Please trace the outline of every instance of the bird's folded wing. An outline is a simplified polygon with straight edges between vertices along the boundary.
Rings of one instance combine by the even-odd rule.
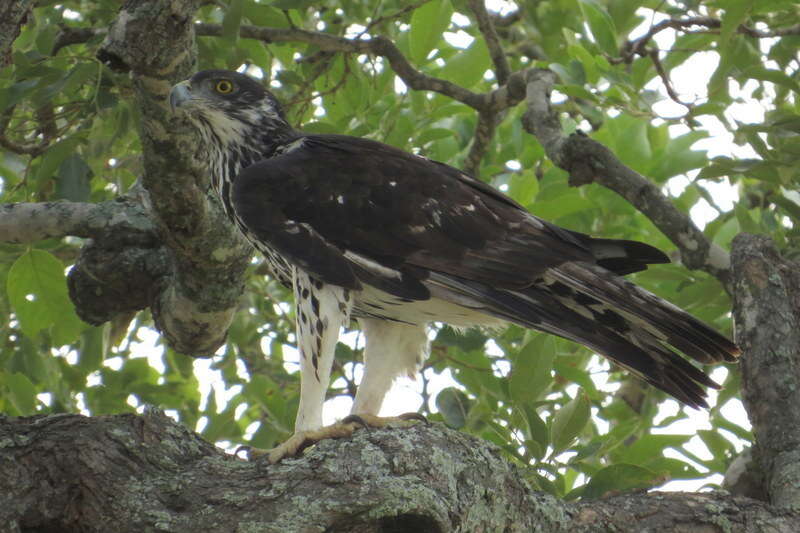
[[[597,241],[579,233],[568,231],[536,218],[503,194],[451,167],[369,140],[337,135],[308,135],[292,143],[292,149],[244,169],[234,181],[233,199],[237,215],[259,240],[263,240],[290,260],[325,281],[354,289],[364,282],[403,298],[424,299],[429,295],[422,282],[431,270],[502,289],[521,289],[532,284],[546,269],[570,261],[597,262],[596,243],[607,242],[609,250],[627,241]],[[628,271],[641,270],[647,262],[664,262],[663,254],[644,244],[650,256],[646,262],[626,265]]]

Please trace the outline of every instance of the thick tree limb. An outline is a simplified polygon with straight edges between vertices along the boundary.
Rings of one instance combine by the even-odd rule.
[[[109,30],[98,56],[113,67],[132,71],[136,100],[142,117],[140,134],[143,150],[144,173],[142,183],[149,193],[153,214],[172,260],[171,274],[153,301],[152,308],[157,326],[172,347],[180,352],[192,355],[211,355],[222,345],[243,288],[244,272],[253,250],[226,219],[209,189],[207,176],[197,168],[194,136],[171,116],[166,100],[172,84],[189,76],[195,68],[195,52],[192,20],[196,4],[189,0],[155,2],[133,0],[126,3]]]
[[[800,514],[771,508],[765,503],[720,493],[689,494],[639,493],[570,504],[528,489],[520,470],[505,461],[490,443],[438,426],[421,424],[411,429],[360,430],[350,439],[324,441],[301,457],[270,466],[261,462],[246,462],[222,452],[158,412],[142,416],[124,415],[91,418],[69,415],[0,420],[0,531],[17,532],[25,530],[138,532],[145,531],[375,532],[384,531],[469,532],[479,531],[550,532],[726,531],[731,532],[765,531],[790,533],[800,529]]]
[[[123,237],[127,240],[138,239],[149,241],[155,239],[155,225],[140,206],[120,199],[97,204],[65,201],[38,203],[0,204],[0,242],[21,244],[52,238],[68,236],[102,239],[114,236]]]
[[[112,320],[119,315],[138,311],[148,307],[161,286],[161,282],[170,272],[170,263],[154,223],[142,205],[129,198],[121,198],[97,204],[74,202],[25,203],[0,205],[0,242],[15,243],[28,243],[46,239],[73,236],[91,239],[84,247],[68,277],[70,293],[78,314],[86,323],[97,324]]]
[[[577,186],[596,182],[614,191],[628,201],[648,218],[679,248],[683,264],[691,269],[701,269],[713,275],[730,291],[730,259],[728,253],[707,238],[686,213],[680,212],[655,184],[623,164],[608,148],[584,135],[577,134],[567,137],[563,135],[558,118],[552,110],[549,101],[550,92],[555,79],[554,72],[533,69],[528,74],[526,103],[528,107],[522,126],[539,140],[551,160],[570,174],[570,185]]]
[[[26,22],[29,15],[33,8],[33,2],[27,1],[7,1],[0,4],[0,67],[3,67],[11,63],[11,49],[13,41],[19,36],[21,28]]]
[[[742,362],[742,397],[752,424],[756,442],[755,455],[766,477],[766,488],[771,502],[778,506],[800,511],[800,413],[796,408],[800,403],[800,283],[800,265],[781,258],[770,239],[765,236],[742,234],[733,240],[732,263],[735,318],[737,326],[737,341],[745,353]]]

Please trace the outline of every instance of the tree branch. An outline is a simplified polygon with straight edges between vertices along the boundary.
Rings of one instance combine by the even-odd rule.
[[[70,295],[79,316],[86,322],[97,325],[114,319],[119,316],[144,309],[156,302],[163,287],[162,281],[172,273],[172,266],[155,225],[144,208],[130,198],[120,198],[115,200],[96,204],[73,202],[63,202],[6,204],[0,206],[0,242],[25,243],[74,235],[92,240],[86,243],[68,276]]]
[[[707,28],[718,29],[722,27],[722,21],[717,18],[705,16],[677,19],[669,19],[661,21],[651,26],[647,33],[636,39],[627,41],[624,46],[622,60],[628,62],[632,61],[634,55],[647,56],[646,46],[655,35],[667,29],[684,30],[691,27],[698,26]],[[737,33],[756,38],[771,38],[790,35],[800,35],[800,23],[792,26],[769,31],[765,31],[742,25],[737,28]]]
[[[0,242],[20,244],[33,242],[51,238],[58,238],[69,236],[100,239],[123,236],[128,240],[138,237],[147,241],[155,239],[156,226],[139,205],[119,200],[95,204],[64,201],[41,203],[0,204]]]
[[[511,72],[505,53],[501,45],[491,17],[487,11],[485,4],[485,0],[469,0],[468,5],[473,12],[477,21],[479,29],[483,36],[485,41],[494,65],[495,76],[499,85],[502,85],[506,83]]]
[[[240,26],[240,37],[256,39],[269,43],[282,42],[300,42],[312,44],[325,51],[372,54],[386,58],[394,71],[406,85],[415,90],[429,90],[447,95],[477,110],[486,106],[485,97],[446,80],[426,75],[413,67],[395,44],[385,37],[379,36],[366,40],[345,38],[323,33],[308,31],[296,28],[283,29],[244,25]],[[222,27],[218,24],[197,23],[194,28],[198,36],[222,36]]]
[[[125,4],[109,30],[97,56],[114,68],[131,71],[136,102],[142,118],[140,124],[144,169],[142,184],[149,194],[153,216],[169,252],[172,268],[151,306],[157,326],[174,350],[191,355],[211,355],[222,345],[243,288],[244,273],[253,249],[226,218],[209,188],[208,177],[196,163],[202,156],[196,153],[195,134],[172,117],[166,101],[172,84],[187,77],[195,68],[194,28],[192,22],[196,4],[191,0],[159,1],[131,0]]]
[[[762,524],[769,523],[772,532],[794,532],[800,528],[800,514],[773,509],[765,503],[721,493],[686,494],[632,493],[578,503],[564,502],[529,489],[519,469],[504,460],[491,443],[436,425],[419,424],[411,429],[357,430],[352,438],[324,441],[297,458],[271,466],[263,462],[247,462],[222,452],[158,412],[149,412],[142,416],[124,415],[89,418],[73,414],[12,419],[0,417],[0,522],[19,530],[140,532],[150,530],[171,531],[355,532],[401,531],[466,532],[482,531],[623,532],[691,530],[715,532],[722,522],[728,532],[763,531]]]
[[[8,1],[0,4],[0,67],[3,67],[11,63],[11,50],[14,40],[19,36],[21,28],[26,22],[29,15],[33,8],[33,2],[27,1]]]
[[[755,455],[766,477],[766,488],[772,503],[777,506],[800,511],[800,414],[796,408],[800,403],[800,328],[800,265],[781,258],[770,239],[764,236],[741,234],[734,239],[732,247],[732,275],[737,342],[745,354],[741,362],[742,382],[742,397],[752,424],[756,442]]]
[[[477,177],[479,173],[481,162],[493,138],[497,123],[498,117],[495,113],[487,112],[479,112],[478,119],[469,152],[464,162],[462,167],[465,172]]]
[[[681,212],[655,184],[623,164],[608,148],[582,134],[574,134],[567,138],[563,135],[558,118],[550,106],[549,96],[556,77],[551,71],[534,69],[529,72],[526,101],[528,108],[523,119],[523,127],[538,139],[553,163],[570,173],[570,185],[580,186],[594,181],[614,191],[624,198],[646,216],[679,248],[683,264],[690,269],[701,269],[713,275],[731,292],[730,281],[730,258],[727,252],[707,238],[685,213]]]
[[[12,105],[5,109],[0,116],[0,146],[14,153],[22,155],[28,155],[34,157],[38,156],[46,150],[49,144],[49,140],[43,138],[39,141],[35,143],[25,143],[14,141],[7,136],[8,127],[13,115],[14,110],[16,106]]]

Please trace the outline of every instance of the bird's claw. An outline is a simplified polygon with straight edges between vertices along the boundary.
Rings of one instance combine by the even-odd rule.
[[[296,455],[308,447],[313,445],[322,440],[330,438],[342,438],[351,436],[356,429],[362,428],[367,429],[389,427],[408,427],[415,421],[429,422],[424,416],[418,413],[407,413],[394,417],[380,417],[368,414],[353,414],[349,415],[337,423],[315,430],[311,430],[295,432],[291,437],[274,448],[266,450],[247,446],[241,446],[236,449],[236,456],[241,451],[246,452],[248,460],[257,460],[265,456],[270,464],[275,464],[284,458]]]

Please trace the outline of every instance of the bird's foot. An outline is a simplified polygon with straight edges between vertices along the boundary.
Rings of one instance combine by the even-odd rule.
[[[429,422],[423,415],[416,413],[406,413],[395,417],[380,417],[369,414],[351,414],[337,423],[314,430],[308,430],[296,432],[287,440],[274,448],[266,450],[257,448],[245,447],[239,448],[246,451],[248,459],[253,460],[265,457],[273,465],[284,458],[297,455],[305,449],[324,439],[350,437],[357,428],[409,427],[416,421]]]

